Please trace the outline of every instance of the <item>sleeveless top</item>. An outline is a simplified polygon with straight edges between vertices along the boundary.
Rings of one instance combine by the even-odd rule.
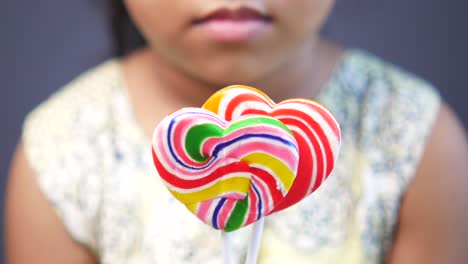
[[[151,139],[146,136],[133,115],[122,76],[120,60],[111,59],[83,74],[57,92],[28,115],[24,123],[23,138],[27,159],[36,175],[39,186],[59,216],[67,230],[74,239],[94,252],[103,263],[222,263],[222,241],[220,232],[204,224],[192,214],[168,192],[154,168],[151,155]],[[298,204],[266,218],[259,256],[258,263],[381,263],[391,248],[398,219],[401,200],[416,170],[439,108],[440,97],[431,85],[363,51],[351,50],[345,53],[327,84],[316,99],[332,111],[340,123],[342,134],[342,146],[336,167],[328,179],[318,190]],[[232,240],[234,263],[244,262],[251,233],[251,225],[234,232]]]

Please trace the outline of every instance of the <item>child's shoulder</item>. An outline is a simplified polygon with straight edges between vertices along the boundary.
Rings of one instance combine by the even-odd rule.
[[[118,59],[110,59],[80,74],[68,83],[61,87],[48,98],[36,107],[29,115],[41,115],[44,111],[57,117],[65,112],[88,106],[91,104],[96,105],[101,104],[106,101],[108,95],[116,86],[120,80],[120,65]]]
[[[382,117],[386,116],[389,122],[386,126],[392,125],[397,126],[403,123],[413,124],[415,126],[430,126],[439,108],[441,98],[437,88],[422,78],[396,65],[366,51],[353,49],[346,52],[332,82],[331,89],[325,92],[326,96],[333,106],[335,112],[344,112],[343,116],[348,116],[355,111],[355,122],[359,123],[363,120],[373,120],[372,124],[377,125],[383,121]]]
[[[375,167],[387,172],[393,171],[396,165],[407,169],[406,173],[402,173],[398,176],[405,179],[401,182],[406,182],[413,176],[437,117],[441,103],[441,98],[436,88],[427,81],[408,71],[368,52],[360,50],[347,51],[330,89],[325,92],[325,105],[330,105],[343,130],[343,135],[353,140],[351,144],[363,150],[368,159],[375,163]],[[406,189],[402,185],[399,190]],[[408,152],[408,148],[414,151]]]
[[[367,88],[375,88],[375,84],[380,84],[384,83],[387,85],[379,87],[381,90],[384,86],[389,92],[398,93],[402,93],[408,95],[412,93],[420,93],[429,94],[432,96],[438,96],[437,90],[431,83],[417,75],[375,55],[365,50],[351,49],[345,53],[344,71],[353,79],[357,81],[364,82]]]
[[[79,75],[73,80],[58,90],[29,113],[24,121],[21,141],[28,164],[32,170],[42,192],[51,203],[73,238],[91,248],[96,249],[94,237],[90,227],[94,224],[92,216],[96,214],[96,201],[100,200],[100,183],[103,173],[102,164],[113,154],[109,149],[112,130],[114,117],[112,108],[122,89],[120,85],[120,62],[114,58],[96,66]]]
[[[25,124],[34,123],[33,125],[38,125],[45,122],[50,127],[64,125],[71,125],[75,120],[76,115],[91,109],[105,108],[109,102],[109,98],[112,93],[118,86],[120,82],[120,65],[118,59],[110,59],[82,73],[67,84],[60,88],[48,98],[42,102],[31,111],[26,118]]]
[[[96,131],[101,130],[108,122],[112,101],[115,97],[114,93],[120,91],[121,77],[119,60],[115,59],[110,59],[86,71],[78,76],[70,82],[59,89],[47,99],[33,109],[26,117],[23,126],[22,141],[30,161],[45,159],[50,156],[45,153],[55,151],[54,149],[60,148],[72,145],[81,140],[88,135],[92,135]],[[32,165],[37,165],[40,167],[44,163],[34,161]],[[34,168],[40,171],[41,168]]]

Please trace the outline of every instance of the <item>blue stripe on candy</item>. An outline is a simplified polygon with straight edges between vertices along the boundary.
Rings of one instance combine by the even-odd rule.
[[[275,140],[280,142],[287,146],[292,147],[293,147],[298,151],[294,142],[281,138],[283,137],[274,136],[267,134],[245,134],[241,136],[233,139],[224,143],[222,143],[215,147],[214,151],[213,152],[213,156],[216,157],[219,152],[220,152],[225,148],[231,145],[236,143],[236,142],[250,138],[263,138]]]
[[[227,198],[221,198],[221,199],[215,209],[212,218],[212,225],[215,229],[219,229],[217,218],[218,218],[218,215],[222,207],[225,203],[227,200]]]
[[[214,159],[211,159],[205,166],[201,167],[194,167],[187,165],[180,160],[177,156],[174,150],[171,139],[172,131],[177,122],[177,119],[182,117],[183,115],[192,114],[201,114],[212,117],[216,118],[219,122],[225,125],[227,123],[218,118],[218,117],[208,113],[192,112],[184,112],[172,118],[169,125],[167,137],[167,140],[170,153],[177,163],[182,166],[189,169],[196,170],[203,170],[209,167],[213,163],[215,162],[218,155],[225,148],[240,141],[251,138],[262,138],[271,139],[280,142],[289,147],[294,147],[298,153],[298,150],[295,143],[292,141],[287,140],[281,137],[271,135],[267,134],[245,134],[241,136],[221,144],[215,147],[213,154]]]
[[[195,170],[201,170],[206,168],[210,166],[214,161],[214,159],[209,162],[206,166],[198,168],[192,167],[187,165],[180,160],[177,156],[174,150],[172,143],[171,137],[173,128],[176,124],[177,123],[177,119],[182,118],[184,118],[181,116],[188,114],[200,114],[216,118],[220,123],[224,124],[226,123],[212,114],[196,112],[185,112],[180,114],[173,117],[170,121],[167,136],[167,140],[170,153],[177,163],[186,168],[192,169]]]
[[[253,189],[255,192],[257,196],[257,208],[258,212],[256,221],[257,220],[259,220],[261,216],[262,204],[262,198],[256,186],[254,185],[256,184],[252,184]]]

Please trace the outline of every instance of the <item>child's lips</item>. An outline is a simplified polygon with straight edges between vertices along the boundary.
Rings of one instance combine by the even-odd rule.
[[[201,18],[194,21],[193,24],[204,32],[210,38],[218,42],[229,42],[233,43],[240,42],[244,42],[255,38],[265,32],[271,25],[272,21],[271,17],[265,15],[253,9],[247,8],[240,8],[236,9],[218,9]]]

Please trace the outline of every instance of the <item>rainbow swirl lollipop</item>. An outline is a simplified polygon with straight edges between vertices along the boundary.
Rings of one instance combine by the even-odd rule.
[[[152,148],[154,163],[160,175],[170,192],[194,214],[204,222],[217,229],[232,231],[256,221],[272,212],[288,194],[294,184],[298,168],[300,147],[289,128],[275,118],[263,115],[246,115],[227,121],[210,111],[199,108],[184,108],[164,118],[154,132]]]

